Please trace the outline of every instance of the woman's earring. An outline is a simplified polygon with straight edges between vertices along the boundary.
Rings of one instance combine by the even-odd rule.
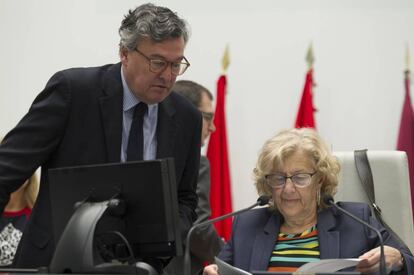
[[[318,208],[319,208],[321,201],[320,189],[318,189],[317,194],[317,204]]]

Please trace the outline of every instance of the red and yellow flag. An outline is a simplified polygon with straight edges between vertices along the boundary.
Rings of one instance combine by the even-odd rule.
[[[313,88],[314,84],[313,79],[313,67],[312,69],[314,59],[313,57],[312,46],[310,46],[306,57],[308,64],[309,68],[306,77],[302,95],[295,123],[295,128],[305,128],[303,127],[312,128],[316,128],[316,125],[314,115],[315,109],[313,103]]]
[[[402,110],[400,126],[397,144],[397,150],[404,151],[407,153],[411,193],[412,206],[414,209],[414,145],[414,113],[411,100],[410,93],[410,76],[409,78],[410,71],[406,69],[404,82],[405,86],[405,94],[403,106]]]
[[[211,175],[210,199],[211,209],[211,218],[213,218],[227,214],[232,212],[232,206],[231,185],[229,164],[227,140],[225,108],[225,101],[227,81],[225,74],[224,74],[219,77],[217,84],[216,107],[214,121],[213,121],[217,130],[211,134],[207,150],[207,157],[210,161]],[[226,219],[214,224],[219,235],[227,241],[231,234],[232,219]],[[223,58],[223,68],[226,69],[228,65],[228,54],[227,49]]]

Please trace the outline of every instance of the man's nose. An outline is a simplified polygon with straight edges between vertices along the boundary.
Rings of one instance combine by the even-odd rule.
[[[209,127],[210,131],[211,132],[215,132],[216,130],[216,129],[215,125],[213,121],[212,120]]]
[[[160,77],[164,79],[168,82],[170,82],[175,76],[176,78],[176,76],[172,74],[172,68],[170,62],[160,74]]]

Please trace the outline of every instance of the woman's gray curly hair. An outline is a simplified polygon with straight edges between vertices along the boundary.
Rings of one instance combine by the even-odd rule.
[[[337,190],[338,180],[338,176],[340,169],[340,165],[336,158],[332,154],[329,148],[315,130],[308,128],[303,128],[299,129],[294,129],[284,130],[280,132],[273,137],[266,141],[260,152],[256,166],[253,171],[256,188],[259,195],[273,195],[272,188],[266,182],[265,176],[273,172],[277,169],[283,166],[284,161],[297,151],[301,151],[313,161],[313,165],[316,172],[314,180],[321,183],[320,197],[322,198],[326,195],[334,196]],[[321,199],[319,207],[319,210],[328,207]],[[272,204],[273,209],[277,210],[275,205]]]

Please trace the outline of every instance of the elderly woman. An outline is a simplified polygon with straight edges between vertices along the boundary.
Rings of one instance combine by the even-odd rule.
[[[234,219],[232,237],[218,256],[223,260],[246,271],[263,270],[283,272],[293,272],[303,264],[329,258],[358,258],[362,259],[355,268],[362,273],[373,273],[379,270],[380,253],[378,236],[373,231],[324,203],[322,197],[335,195],[338,182],[339,164],[326,145],[313,129],[293,129],[283,131],[266,142],[261,150],[254,173],[257,190],[260,195],[268,194],[272,196],[271,207],[251,210]],[[411,253],[391,235],[372,216],[367,204],[346,202],[339,205],[381,231],[385,244],[384,248],[387,272],[400,271],[404,274],[414,274],[414,259]],[[220,274],[216,264],[205,267],[203,275]]]

